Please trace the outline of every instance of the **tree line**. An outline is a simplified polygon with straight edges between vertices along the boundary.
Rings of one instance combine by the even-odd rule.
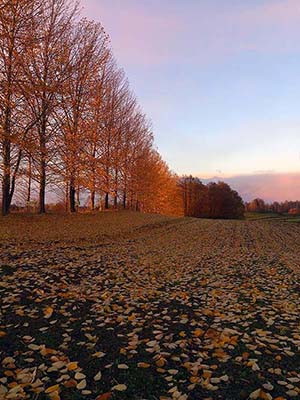
[[[97,196],[104,199],[105,208],[109,208],[109,203],[146,211],[172,213],[175,205],[170,200],[178,190],[176,179],[154,147],[151,124],[141,109],[122,69],[118,67],[111,50],[109,37],[100,24],[80,17],[78,2],[71,0],[0,0],[0,141],[2,193],[2,215],[8,214],[14,196],[21,196],[29,203],[32,199],[34,189],[38,191],[38,207],[40,214],[46,211],[46,189],[64,194],[67,209],[74,213],[81,190],[89,192],[91,208],[95,207]]]
[[[300,215],[300,201],[291,201],[277,202],[277,201],[270,203],[265,202],[263,199],[257,198],[249,202],[245,203],[246,210],[250,212],[269,213],[273,213],[284,214],[288,213],[292,214],[296,214]]]
[[[109,38],[101,24],[80,17],[78,1],[73,0],[0,0],[0,156],[1,206],[3,216],[9,213],[13,199],[28,204],[37,197],[39,213],[46,213],[46,193],[55,193],[55,197],[63,200],[66,211],[75,212],[82,196],[89,199],[89,207],[92,211],[101,202],[106,210],[111,207],[166,214],[219,218],[241,217],[243,207],[239,196],[224,183],[204,185],[196,178],[188,177],[180,178],[171,171],[154,146],[151,123],[140,107],[123,70],[119,68],[113,55]]]

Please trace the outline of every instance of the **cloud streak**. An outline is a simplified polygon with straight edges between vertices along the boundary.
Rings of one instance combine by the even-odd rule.
[[[261,198],[268,202],[278,201],[281,202],[287,200],[291,201],[300,199],[300,173],[289,173],[285,174],[271,173],[259,173],[261,174],[240,175],[224,178],[215,177],[210,179],[204,179],[205,182],[221,180],[227,182],[231,187],[239,192],[244,201],[250,201],[256,198]]]

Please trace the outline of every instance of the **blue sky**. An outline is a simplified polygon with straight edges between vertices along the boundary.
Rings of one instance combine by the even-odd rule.
[[[134,0],[82,0],[83,12],[86,16],[101,22],[111,38],[113,49],[120,66],[124,68],[134,91],[145,112],[152,120],[156,144],[163,157],[176,173],[190,173],[203,177],[265,173],[300,172],[300,0],[294,0]]]

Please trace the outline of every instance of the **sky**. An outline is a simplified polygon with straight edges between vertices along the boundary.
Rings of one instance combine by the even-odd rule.
[[[156,146],[173,171],[179,174],[192,174],[203,178],[218,177],[225,178],[236,176],[278,176],[278,185],[284,177],[294,176],[300,169],[300,0],[81,0],[83,15],[100,22],[110,36],[114,53],[119,64],[125,71],[141,106],[152,121]],[[300,186],[297,192],[288,195],[300,196]]]

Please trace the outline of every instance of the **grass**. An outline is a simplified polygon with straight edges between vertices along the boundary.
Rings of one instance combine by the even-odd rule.
[[[245,219],[248,220],[260,220],[265,219],[282,218],[282,216],[276,213],[268,213],[250,212],[246,212],[245,215]]]
[[[246,212],[245,215],[245,219],[249,221],[268,220],[273,220],[275,219],[281,221],[296,223],[300,223],[300,216],[292,215],[291,215],[287,213],[282,214],[267,212],[269,213],[250,212]]]

